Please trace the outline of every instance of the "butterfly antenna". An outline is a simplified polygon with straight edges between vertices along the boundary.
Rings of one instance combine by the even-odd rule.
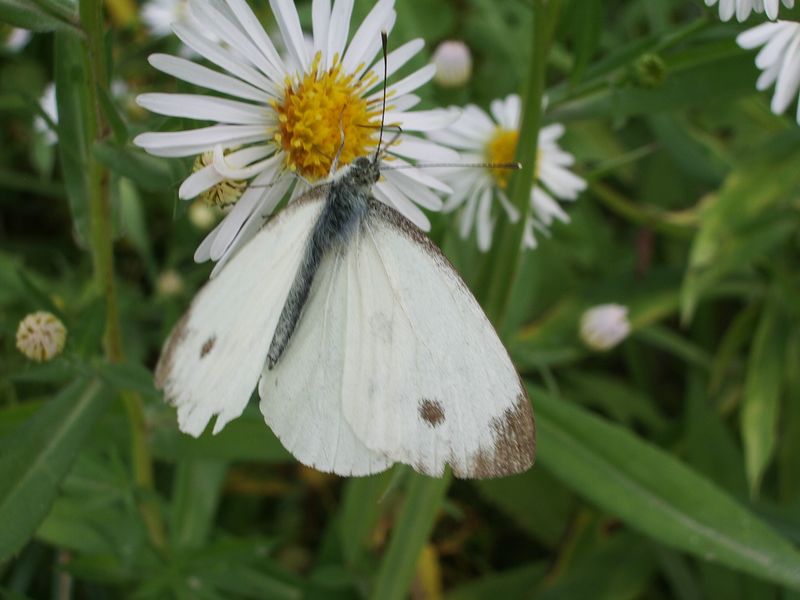
[[[388,35],[385,30],[381,32],[381,39],[383,56],[384,68],[383,91],[381,121],[379,136],[379,140],[374,159],[373,161],[377,163],[381,148],[385,117],[387,92],[388,66],[387,48],[388,46]]]

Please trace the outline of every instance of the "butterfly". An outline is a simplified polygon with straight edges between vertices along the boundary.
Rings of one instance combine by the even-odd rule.
[[[177,408],[180,429],[197,437],[216,414],[214,433],[242,412],[257,384],[263,417],[284,446],[302,463],[322,471],[355,476],[381,472],[398,461],[428,475],[441,476],[448,464],[457,478],[497,477],[527,470],[534,461],[535,427],[528,395],[500,339],[465,283],[434,243],[400,213],[371,196],[370,189],[381,175],[377,154],[374,159],[361,157],[341,169],[334,178],[309,190],[266,223],[256,236],[200,291],[167,340],[156,369],[156,383]]]

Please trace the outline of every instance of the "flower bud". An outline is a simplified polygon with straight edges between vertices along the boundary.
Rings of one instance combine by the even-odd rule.
[[[67,331],[62,322],[54,314],[43,311],[39,311],[28,315],[20,323],[16,335],[17,348],[28,358],[37,362],[49,361],[61,353],[65,344]]]
[[[596,306],[584,312],[580,324],[580,336],[583,342],[591,349],[597,351],[605,351],[611,349],[622,341],[629,335],[631,327],[628,317],[628,307],[616,304],[605,304]]]
[[[469,49],[464,42],[456,40],[449,40],[441,43],[436,49],[433,55],[432,62],[436,67],[435,82],[443,87],[459,87],[465,84],[470,78],[472,70],[472,57]]]

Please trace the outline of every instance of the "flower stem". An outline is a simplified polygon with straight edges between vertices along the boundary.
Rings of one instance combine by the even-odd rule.
[[[123,362],[124,356],[114,273],[113,232],[108,182],[108,174],[104,168],[90,153],[86,167],[88,172],[90,219],[90,241],[93,263],[95,285],[105,300],[105,319],[104,346],[106,359],[110,362]],[[102,140],[108,132],[99,97],[99,89],[108,87],[108,80],[103,38],[104,28],[101,0],[80,0],[79,9],[81,25],[86,35],[83,60],[89,83],[87,91],[88,104],[84,128],[86,139],[94,141]],[[122,398],[131,426],[133,473],[136,484],[146,492],[152,491],[154,487],[152,460],[146,436],[144,412],[140,397],[132,393],[124,392]],[[157,547],[164,547],[166,538],[163,524],[157,505],[152,502],[152,494],[145,493],[139,506],[152,543]]]
[[[544,91],[547,54],[559,5],[559,0],[533,0],[533,29],[531,37],[532,48],[527,79],[525,84],[522,120],[519,135],[519,141],[515,156],[523,168],[512,176],[509,189],[509,197],[521,216],[516,223],[501,221],[497,234],[497,244],[490,262],[493,272],[490,277],[485,305],[486,312],[501,334],[507,311],[512,289],[523,260],[522,244],[527,218],[530,212],[530,194],[534,181],[538,151],[538,134],[542,119],[542,102]]]

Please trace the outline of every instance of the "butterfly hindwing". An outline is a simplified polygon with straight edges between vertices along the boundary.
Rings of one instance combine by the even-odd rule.
[[[259,385],[260,406],[266,421],[287,449],[301,462],[318,470],[343,475],[365,475],[385,470],[392,462],[380,453],[369,450],[353,433],[342,412],[342,374],[344,367],[345,321],[347,296],[346,273],[348,254],[354,250],[351,244],[328,253],[320,264],[300,319],[284,354],[272,369],[265,366]]]
[[[535,433],[530,402],[506,350],[474,297],[445,257],[418,229],[393,209],[371,200],[369,213],[352,243],[356,248],[349,254],[347,278],[347,321],[342,401],[344,414],[356,435],[371,449],[428,474],[440,476],[448,463],[456,476],[464,478],[501,476],[523,471],[532,465],[535,449]]]

